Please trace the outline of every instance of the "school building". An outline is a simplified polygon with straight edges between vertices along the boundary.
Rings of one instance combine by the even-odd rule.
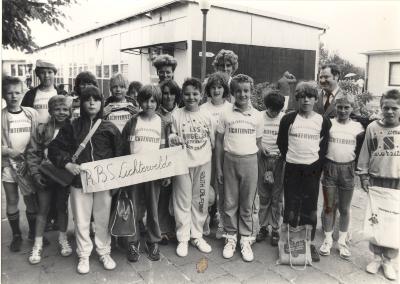
[[[179,61],[175,73],[175,79],[180,85],[187,76],[194,76],[200,78],[201,66],[202,22],[203,17],[198,2],[189,0],[175,0],[147,8],[137,13],[69,37],[40,48],[34,53],[32,62],[38,58],[46,58],[56,63],[59,68],[56,82],[73,85],[74,79],[79,72],[86,70],[93,72],[98,79],[103,92],[107,97],[109,93],[109,80],[113,73],[121,72],[131,81],[136,80],[144,83],[159,82],[152,61],[158,54],[167,53],[172,55]],[[317,73],[320,37],[328,27],[322,24],[245,7],[227,5],[221,3],[213,3],[207,15],[207,74],[214,72],[211,64],[219,49],[231,49],[239,56],[239,68],[236,73],[244,73],[253,77],[256,83],[277,81],[287,69],[299,79],[315,79]]]

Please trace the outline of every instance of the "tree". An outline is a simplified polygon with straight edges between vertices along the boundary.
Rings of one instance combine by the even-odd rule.
[[[42,23],[46,23],[56,29],[65,27],[61,20],[65,18],[66,16],[60,8],[76,3],[77,0],[2,0],[2,34],[3,32],[2,40],[3,48],[8,49],[8,48],[17,49],[21,51],[26,51],[31,52],[38,47],[32,38],[31,31],[29,24],[31,21],[38,20]]]

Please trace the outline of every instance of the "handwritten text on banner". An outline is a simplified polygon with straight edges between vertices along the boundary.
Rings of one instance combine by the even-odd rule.
[[[96,161],[82,164],[81,180],[83,187],[83,191],[87,193],[107,190],[159,179],[188,173],[186,150],[179,146],[177,147],[167,148],[151,153],[130,155]]]

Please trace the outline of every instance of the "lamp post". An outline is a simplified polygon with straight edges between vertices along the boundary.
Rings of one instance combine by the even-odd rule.
[[[206,36],[207,18],[207,14],[210,9],[211,5],[210,1],[208,0],[199,0],[199,5],[203,15],[203,26],[202,45],[202,54],[201,73],[201,81],[203,82],[205,78],[206,72]]]

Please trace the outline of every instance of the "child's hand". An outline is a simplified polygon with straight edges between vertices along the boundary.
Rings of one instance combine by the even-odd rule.
[[[216,169],[216,175],[217,181],[219,184],[223,184],[223,181],[224,179],[222,170],[218,169]]]
[[[128,112],[132,115],[136,115],[139,111],[139,107],[131,106],[133,105],[128,105],[127,108]]]
[[[40,174],[35,174],[33,177],[36,184],[40,189],[44,189],[46,186],[47,182],[45,178]]]
[[[162,179],[161,183],[162,187],[168,187],[171,183],[171,179],[169,178],[164,178],[166,179]]]
[[[71,174],[76,175],[80,174],[80,170],[81,171],[80,165],[73,163],[68,163],[65,165],[65,169],[67,169]]]
[[[176,136],[172,136],[170,139],[170,144],[173,146],[184,145],[185,143],[183,138],[179,136],[175,135]]]
[[[269,157],[270,155],[268,151],[269,150],[267,150],[263,148],[260,149],[262,154],[266,157]]]
[[[105,107],[104,106],[103,115],[104,117],[108,116],[112,111],[113,107],[114,106],[110,104],[108,105]]]
[[[368,193],[369,192],[369,188],[370,184],[369,179],[361,179],[361,186],[364,191]]]

